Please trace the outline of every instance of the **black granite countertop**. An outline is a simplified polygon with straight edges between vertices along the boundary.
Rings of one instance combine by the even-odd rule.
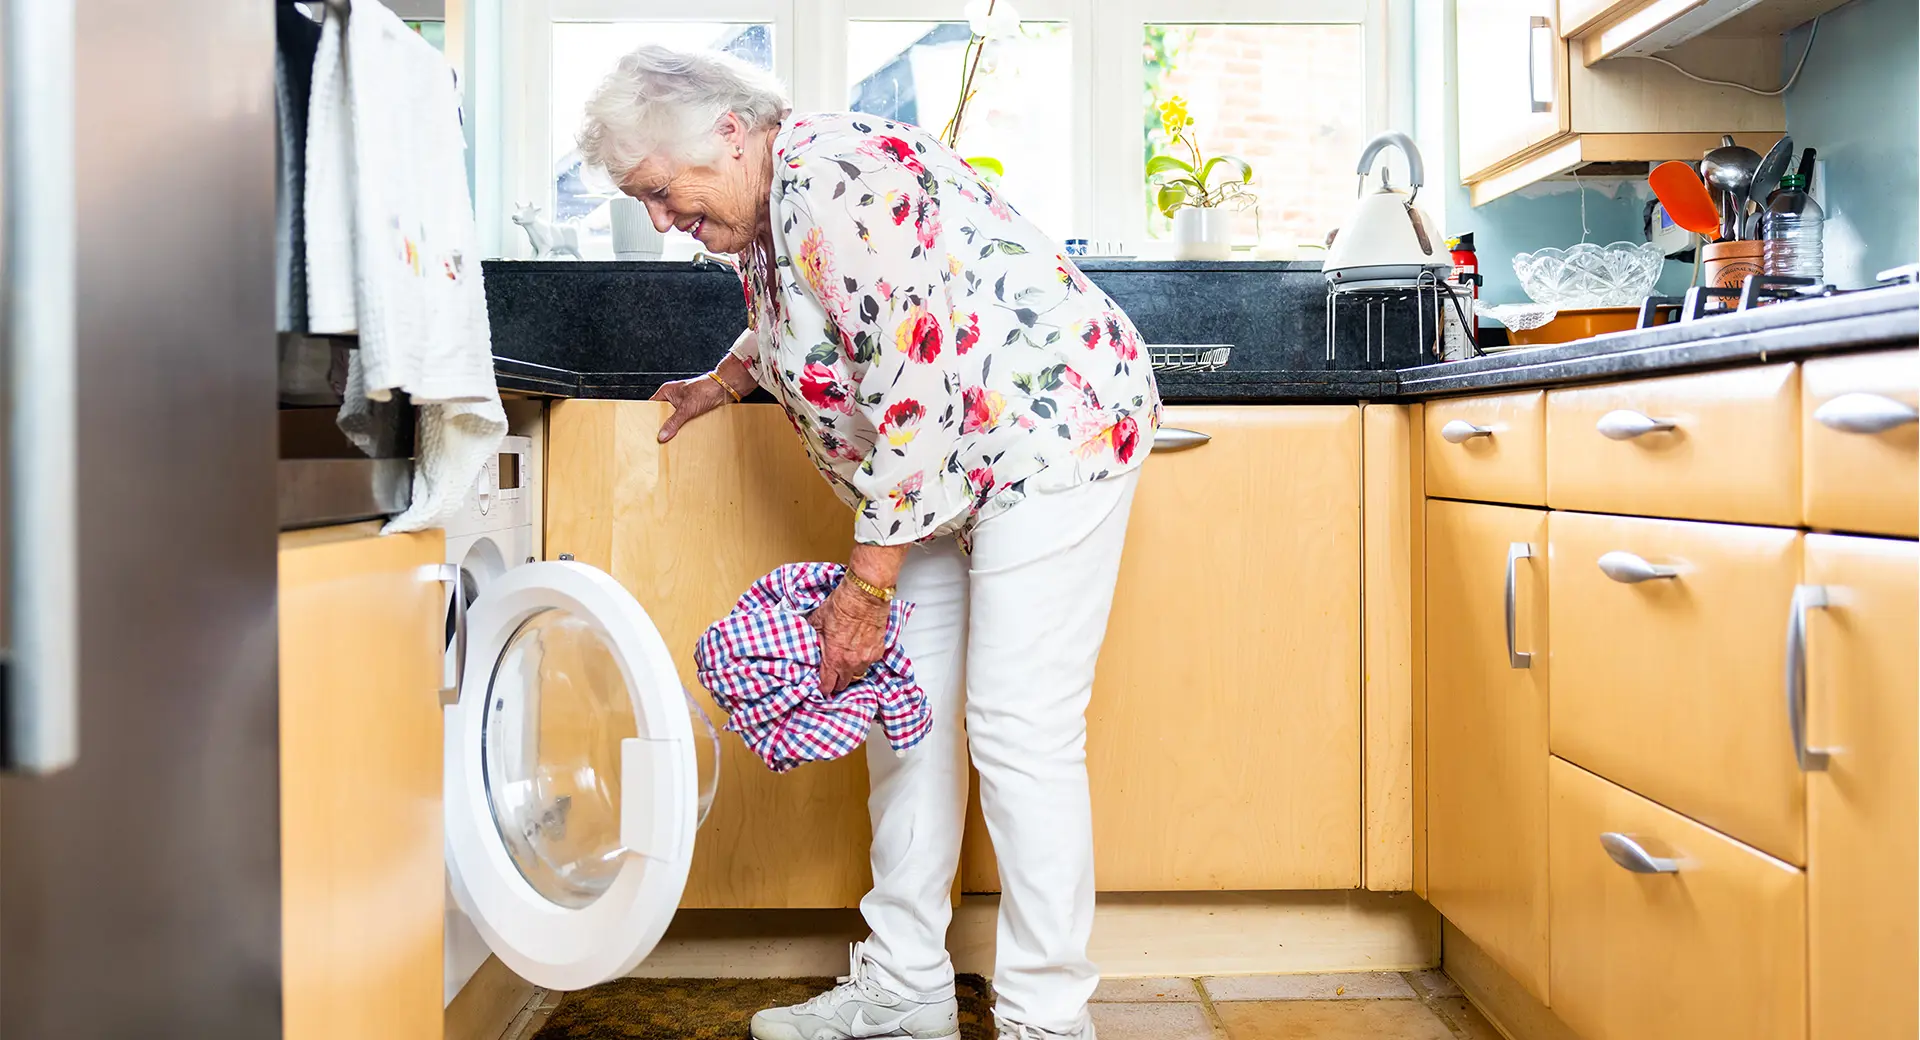
[[[1158,382],[1168,403],[1321,403],[1366,400],[1404,400],[1505,388],[1562,385],[1916,342],[1920,335],[1920,291],[1910,284],[1836,295],[1556,345],[1499,352],[1467,361],[1420,364],[1411,320],[1390,325],[1392,348],[1361,349],[1358,323],[1342,317],[1338,341],[1328,357],[1325,286],[1317,263],[1137,261],[1082,258],[1078,265],[1125,308],[1150,344],[1233,343],[1233,358],[1220,372],[1162,372]],[[667,261],[575,262],[488,261],[486,270],[499,384],[504,392],[555,397],[645,399],[666,381],[698,376],[725,350],[742,323],[738,281],[730,271]]]

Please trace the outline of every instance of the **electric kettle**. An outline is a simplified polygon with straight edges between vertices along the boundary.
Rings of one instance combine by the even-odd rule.
[[[1370,140],[1363,151],[1357,169],[1360,178],[1359,197],[1345,224],[1331,235],[1323,270],[1334,291],[1369,289],[1408,288],[1445,281],[1451,269],[1451,254],[1430,219],[1413,204],[1424,179],[1424,166],[1418,149],[1406,134],[1391,130]],[[1369,193],[1366,183],[1376,157],[1389,146],[1397,148],[1407,157],[1412,191],[1404,191],[1391,185],[1385,166],[1381,169],[1378,187]]]

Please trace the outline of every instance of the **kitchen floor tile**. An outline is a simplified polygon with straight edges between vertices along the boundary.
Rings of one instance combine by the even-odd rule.
[[[1097,1003],[1089,1006],[1100,1040],[1216,1040],[1217,1035],[1207,1018],[1204,1007],[1199,1003]]]
[[[1201,980],[1208,994],[1215,1002],[1234,1001],[1416,999],[1416,992],[1400,974],[1385,972],[1355,972],[1351,973],[1211,977]]]
[[[1266,1002],[1229,1002],[1215,1006],[1231,1040],[1456,1040],[1444,1022],[1420,1002],[1382,1000],[1360,1001],[1288,1001]]]
[[[1419,994],[1424,998],[1442,998],[1463,996],[1455,981],[1437,968],[1406,973],[1407,977]]]
[[[1163,978],[1133,978],[1103,979],[1091,999],[1094,1002],[1180,1002],[1198,1001],[1200,997],[1195,980],[1182,977]]]

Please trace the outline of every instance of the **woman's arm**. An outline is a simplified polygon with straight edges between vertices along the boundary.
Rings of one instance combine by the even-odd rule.
[[[822,636],[821,689],[836,693],[861,677],[884,653],[889,604],[848,581],[841,583],[809,618]],[[867,584],[889,591],[895,586],[908,547],[855,544],[848,570]]]
[[[736,339],[735,344],[708,375],[666,383],[653,394],[651,400],[669,402],[674,409],[659,429],[658,441],[665,444],[689,421],[725,404],[736,401],[751,393],[757,384],[745,358],[757,349],[756,333],[748,328]]]

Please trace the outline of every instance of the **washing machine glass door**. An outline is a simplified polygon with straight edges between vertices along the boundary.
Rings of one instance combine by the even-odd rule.
[[[469,615],[468,651],[457,701],[446,708],[444,808],[448,861],[456,897],[496,954],[517,974],[539,986],[570,991],[624,974],[651,952],[675,911],[686,881],[697,828],[712,787],[700,776],[710,734],[692,717],[670,653],[640,604],[613,579],[595,568],[573,562],[544,562],[512,568],[494,582]]]

